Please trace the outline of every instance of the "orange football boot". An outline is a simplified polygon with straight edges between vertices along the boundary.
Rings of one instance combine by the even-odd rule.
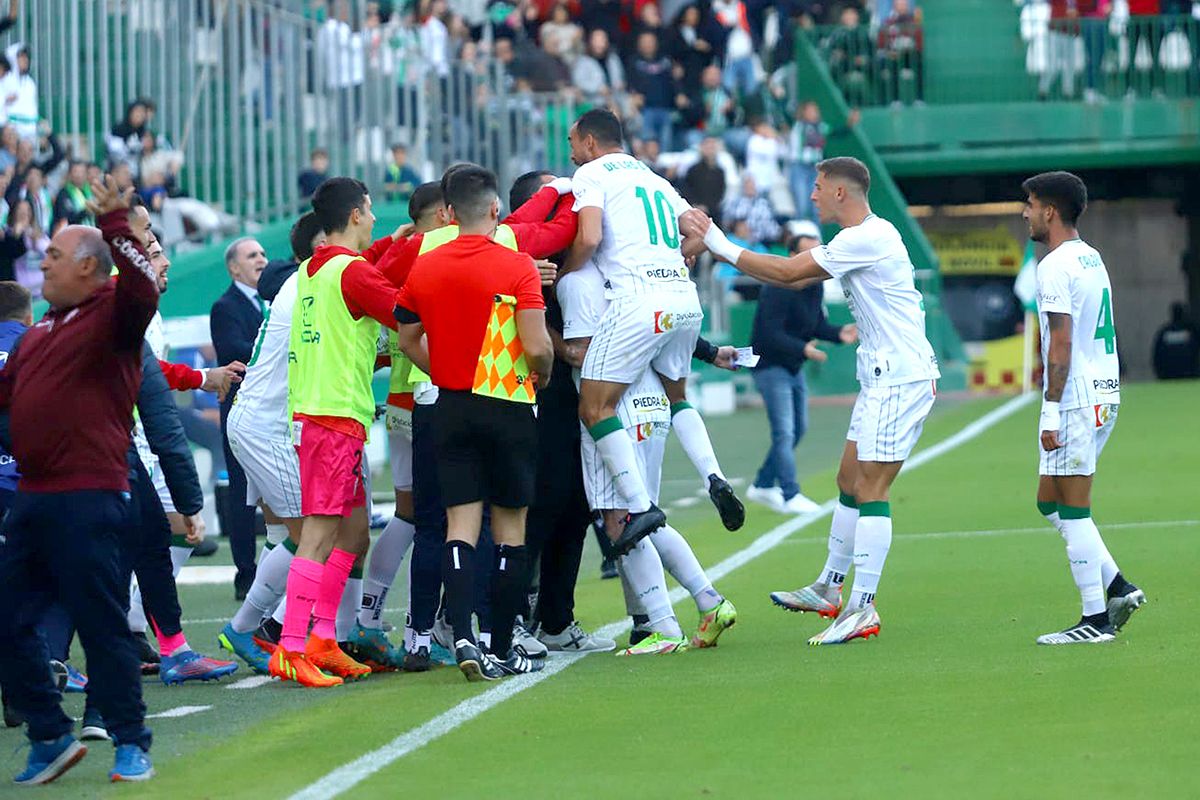
[[[342,678],[326,674],[310,661],[305,653],[288,652],[281,646],[276,646],[269,662],[268,671],[270,675],[285,681],[294,681],[305,687],[316,688],[325,688],[342,684]]]
[[[310,634],[307,641],[305,654],[307,658],[313,665],[322,670],[345,679],[355,680],[365,677],[371,673],[371,668],[355,660],[346,654],[334,639],[326,639]]]

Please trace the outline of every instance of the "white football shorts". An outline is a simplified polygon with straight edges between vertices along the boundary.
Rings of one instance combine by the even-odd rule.
[[[703,313],[694,287],[684,291],[622,297],[612,300],[602,316],[587,352],[581,372],[582,379],[631,384],[649,367],[669,380],[680,380],[690,374],[692,357],[700,331]]]
[[[255,432],[253,423],[246,421],[244,415],[231,415],[226,425],[230,449],[245,472],[247,483],[246,504],[256,506],[262,501],[278,518],[302,518],[299,467],[298,456],[290,438],[270,438]]]
[[[412,411],[404,408],[387,405],[385,421],[388,434],[389,454],[394,488],[403,491],[411,491],[413,486]]]
[[[1059,439],[1063,446],[1053,451],[1048,452],[1042,449],[1039,430],[1037,446],[1040,453],[1039,476],[1086,476],[1095,474],[1098,459],[1114,429],[1119,409],[1118,405],[1104,404],[1062,411]]]
[[[855,402],[847,439],[856,443],[858,460],[868,462],[895,462],[907,460],[918,441],[925,421],[933,406],[936,394],[936,381],[923,380],[894,386],[862,388]]]

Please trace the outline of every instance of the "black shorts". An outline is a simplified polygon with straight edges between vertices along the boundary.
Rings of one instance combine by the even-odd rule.
[[[474,395],[470,392],[441,390],[434,408],[434,431],[437,444],[436,460],[443,503],[447,508],[483,500],[503,508],[522,508],[531,504],[535,488],[537,435],[533,405]]]

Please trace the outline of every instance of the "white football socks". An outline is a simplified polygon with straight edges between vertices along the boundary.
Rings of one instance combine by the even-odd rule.
[[[604,420],[589,428],[589,433],[595,442],[596,448],[614,481],[617,490],[625,501],[629,511],[636,513],[643,512],[650,508],[651,502],[645,483],[642,478],[632,440],[625,432],[618,418],[614,416]]]
[[[627,554],[619,559],[619,566],[627,577],[636,603],[640,605],[649,620],[648,629],[676,637],[683,635],[675,618],[667,590],[663,565],[658,552],[649,542],[642,540]]]
[[[828,553],[827,560],[816,582],[826,584],[840,591],[853,560],[856,531],[860,515],[856,502],[852,496],[842,494],[832,514],[828,544]]]
[[[706,485],[709,475],[715,474],[724,479],[724,475],[717,460],[705,423],[699,413],[689,403],[682,402],[672,405],[672,413],[671,424],[688,458],[698,471]]]
[[[231,625],[236,633],[246,633],[252,631],[281,604],[286,592],[287,577],[294,555],[287,545],[279,545],[267,551],[257,567],[254,580],[242,604],[231,621]]]
[[[691,594],[700,613],[705,613],[716,607],[724,598],[714,588],[687,541],[676,529],[668,525],[659,529],[649,537],[653,546],[659,553],[664,569]]]
[[[1073,578],[1081,594],[1082,614],[1088,616],[1103,613],[1106,609],[1102,562],[1106,550],[1099,532],[1091,518],[1089,508],[1078,508],[1059,505],[1061,531],[1066,543],[1067,554]]]
[[[854,581],[848,609],[860,609],[873,602],[892,539],[892,525],[889,502],[884,501],[859,504],[859,517],[855,530],[853,545]]]
[[[378,629],[382,627],[382,616],[387,595],[396,578],[405,555],[413,543],[415,528],[412,522],[393,516],[377,540],[372,546],[367,568],[362,587],[362,605],[358,613],[358,622],[363,628]]]
[[[347,641],[355,623],[357,615],[361,607],[363,591],[363,579],[360,571],[357,575],[353,571],[348,579],[340,602],[335,615],[335,628],[337,641],[342,642]]]
[[[1107,589],[1120,571],[1119,567],[1103,541],[1101,536],[1100,545],[1101,551],[1099,558],[1103,586]],[[1060,534],[1066,537],[1061,516],[1060,508],[1057,503],[1039,501],[1037,505],[1039,510]]]

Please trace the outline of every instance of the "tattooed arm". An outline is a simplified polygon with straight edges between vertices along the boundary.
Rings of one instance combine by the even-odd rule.
[[[1071,367],[1072,325],[1071,315],[1064,313],[1051,312],[1047,314],[1050,340],[1045,368],[1046,372],[1046,386],[1040,424],[1041,441],[1044,450],[1053,451],[1062,446],[1059,436],[1060,425],[1058,405],[1062,398]]]

